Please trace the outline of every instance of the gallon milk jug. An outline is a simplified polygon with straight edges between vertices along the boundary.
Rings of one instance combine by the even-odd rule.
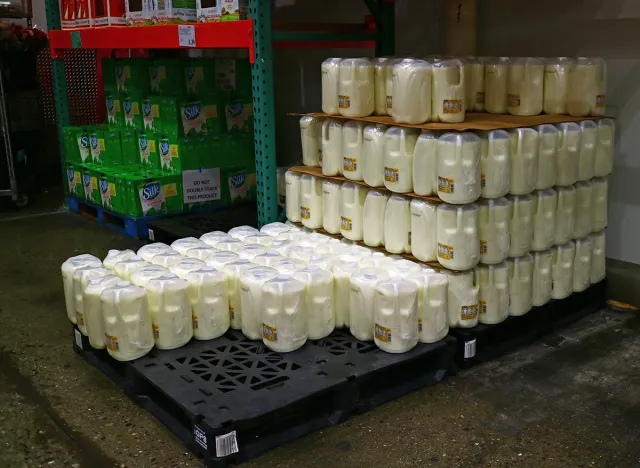
[[[362,257],[358,262],[358,268],[376,268],[388,271],[388,269],[396,261],[392,259],[383,252],[375,252],[370,256]]]
[[[311,265],[316,265],[323,270],[330,271],[330,263],[334,258],[334,256],[330,254],[315,254],[310,257],[308,264]]]
[[[537,115],[542,112],[543,106],[544,66],[542,62],[538,59],[533,57],[521,57],[512,59],[509,70],[509,75],[507,83],[507,110],[509,114],[521,116],[528,116]]]
[[[517,128],[510,131],[511,140],[510,159],[510,193],[516,195],[522,195],[530,193],[535,189],[537,178],[539,135],[535,129],[529,128]]]
[[[437,209],[437,258],[439,263],[446,268],[458,271],[470,269],[477,265],[480,257],[479,246],[480,242],[478,229],[479,225],[479,210],[476,204],[457,206],[441,203]]]
[[[284,256],[284,254],[287,248],[292,247],[290,246],[295,245],[295,241],[291,240],[279,239],[275,239],[273,243],[272,244],[272,250],[276,251],[279,254]]]
[[[608,176],[612,171],[613,163],[615,128],[615,121],[612,119],[603,119],[598,122],[598,135],[596,151],[596,155],[594,169],[594,176],[599,177]]]
[[[128,249],[123,251],[112,249],[114,250],[109,250],[107,255],[103,261],[104,267],[113,270],[116,264],[122,261],[127,260],[137,254],[132,250]]]
[[[404,353],[414,348],[417,344],[419,338],[417,308],[417,285],[412,281],[396,277],[378,282],[375,288],[373,305],[374,327],[374,342],[382,350],[391,353]]]
[[[465,108],[466,112],[484,112],[484,107],[485,95],[484,91],[485,85],[485,66],[483,60],[477,57],[466,57],[464,61],[465,100]]]
[[[418,195],[427,196],[436,195],[437,191],[437,156],[438,140],[441,134],[439,131],[433,131],[423,130],[417,141],[414,152],[413,165],[413,191]]]
[[[228,233],[231,237],[244,241],[249,235],[258,234],[259,230],[253,227],[244,225],[246,226],[238,226],[231,229]]]
[[[238,249],[237,253],[240,257],[240,258],[249,260],[253,262],[254,258],[259,255],[265,254],[268,250],[268,248],[257,244],[248,244]]]
[[[347,121],[343,126],[343,148],[342,152],[343,156],[343,172],[344,177],[351,180],[362,181],[363,177],[362,163],[364,158],[363,133],[366,123],[359,121]]]
[[[398,127],[391,127],[385,132],[384,175],[384,184],[387,189],[394,192],[403,193],[411,192],[413,189],[413,173],[412,175],[414,151],[419,134],[417,130]]]
[[[239,255],[235,253],[228,251],[219,251],[209,256],[205,261],[207,265],[212,267],[218,271],[222,271],[223,268],[226,264],[234,262],[240,259]]]
[[[510,244],[510,235],[509,231],[511,215],[511,206],[507,199],[503,198],[482,200],[478,203],[479,207],[480,262],[484,264],[497,264],[502,262],[507,258]]]
[[[263,266],[256,266],[245,271],[241,274],[239,282],[240,288],[240,299],[242,311],[242,333],[248,338],[252,340],[258,340],[262,339],[262,288],[267,281],[273,279],[279,275],[278,271],[272,268]]]
[[[410,204],[410,199],[406,197],[395,195],[390,196],[386,205],[384,217],[384,234],[383,236],[385,248],[389,253],[410,253],[411,249],[410,236],[411,223]]]
[[[286,190],[285,175],[287,171],[288,167],[278,166],[280,167],[276,167],[276,181],[278,196],[278,207],[285,207],[286,203]]]
[[[272,236],[268,234],[262,233],[264,232],[260,232],[246,237],[244,241],[248,244],[256,244],[267,248],[268,250],[272,245],[273,241],[275,240],[275,236]]]
[[[306,313],[304,296],[305,292],[305,285],[288,275],[282,274],[264,283],[262,290],[262,316],[263,342],[266,347],[277,352],[289,352],[300,348],[306,343],[307,339]]]
[[[274,237],[283,232],[288,232],[292,227],[284,223],[278,222],[274,222],[264,225],[260,230],[260,232]]]
[[[534,261],[533,283],[532,302],[533,306],[541,306],[547,303],[551,298],[551,285],[552,283],[551,276],[553,257],[551,250],[547,250],[533,253]]]
[[[509,314],[509,287],[510,283],[509,266],[507,262],[503,262],[495,265],[480,265],[476,268],[475,273],[479,290],[479,322],[486,324],[496,324],[505,320]]]
[[[305,247],[313,249],[317,248],[317,246],[322,244],[327,243],[333,238],[323,234],[317,232],[313,232],[309,234],[305,234],[305,236],[295,242],[297,243],[295,244]]]
[[[333,283],[333,274],[315,265],[309,265],[304,270],[298,271],[293,274],[293,278],[303,283],[305,287],[304,300],[305,304],[307,328],[307,334],[309,339],[321,339],[331,334],[335,328],[334,296]]]
[[[556,230],[554,238],[554,244],[559,245],[567,243],[573,236],[575,221],[576,197],[576,189],[572,186],[566,187],[557,187],[556,190],[558,198],[556,218]]]
[[[590,120],[580,122],[581,134],[579,156],[579,161],[578,176],[577,180],[582,181],[590,180],[594,175],[598,131],[596,123]]]
[[[536,185],[536,190],[543,190],[553,187],[556,183],[557,161],[558,155],[559,133],[558,129],[554,125],[548,124],[544,124],[536,127],[539,135],[538,158],[538,163]]]
[[[297,260],[306,263],[310,260],[310,258],[315,252],[313,248],[299,245],[293,245],[285,250],[285,256],[291,259]]]
[[[302,161],[305,166],[316,167],[320,166],[321,156],[321,148],[318,144],[321,140],[320,136],[322,125],[321,120],[311,116],[303,116],[300,120],[301,143],[302,151]]]
[[[230,237],[227,239],[223,240],[218,243],[217,248],[224,251],[235,252],[241,247],[245,245],[243,241],[236,238]]]
[[[398,276],[406,279],[410,279],[421,272],[421,266],[418,264],[412,261],[404,259],[400,259],[388,265],[385,270],[392,277]]]
[[[384,246],[384,226],[386,206],[389,198],[388,194],[384,192],[375,190],[369,190],[364,203],[363,212],[363,240],[366,245],[373,247]]]
[[[425,200],[413,199],[410,204],[411,218],[411,253],[419,260],[425,262],[437,260],[437,217],[436,213],[437,207],[437,203]]]
[[[204,242],[194,237],[186,237],[188,238],[179,239],[175,241],[171,244],[171,247],[182,255],[184,256],[187,250],[197,247],[206,246]]]
[[[531,250],[533,234],[534,198],[530,195],[520,195],[522,196],[509,195],[508,199],[511,205],[511,214],[509,230],[510,232],[510,242],[509,257],[518,257],[524,255]]]
[[[371,59],[371,61],[374,68],[374,79],[375,115],[387,115],[386,88],[386,80],[387,66],[392,59],[388,57],[378,57]]]
[[[131,275],[137,270],[143,267],[151,265],[151,263],[145,261],[140,257],[136,255],[131,257],[127,260],[122,261],[116,264],[114,268],[114,273],[122,279],[126,281],[130,281]]]
[[[86,336],[88,335],[86,327],[84,304],[84,292],[91,278],[97,278],[113,274],[112,270],[102,267],[90,267],[92,266],[76,269],[73,274],[73,282],[74,300],[76,315],[76,322],[80,331]]]
[[[427,271],[423,271],[411,279],[417,284],[417,301],[418,333],[419,341],[423,343],[433,343],[442,339],[447,335],[449,330],[447,300],[448,280],[446,275]]]
[[[230,236],[226,233],[222,231],[215,231],[204,234],[199,238],[210,247],[216,248],[218,243],[223,240],[227,240]]]
[[[161,266],[152,264],[148,266],[141,268],[131,275],[131,283],[137,286],[145,287],[151,279],[159,277],[171,272],[168,269]]]
[[[606,253],[605,252],[606,243],[605,230],[597,233],[592,234],[593,244],[592,263],[591,267],[590,280],[591,284],[595,284],[601,281],[605,278]]]
[[[161,266],[168,269],[172,264],[185,258],[176,251],[170,248],[170,250],[157,254],[152,257],[151,264]]]
[[[231,328],[238,329],[238,330],[242,328],[242,312],[240,296],[240,278],[245,271],[254,266],[250,261],[243,259],[239,259],[234,262],[228,263],[222,267],[222,271],[226,274],[228,295],[229,300],[230,324]]]
[[[480,138],[476,135],[470,132],[465,133],[447,133],[439,138],[437,153],[437,166],[438,196],[445,202],[455,204],[464,204],[473,202],[480,197],[481,189]]]
[[[578,239],[587,236],[592,230],[592,223],[593,213],[592,200],[593,198],[591,182],[579,182],[575,185],[576,191],[575,218],[573,234],[573,239]]]
[[[273,266],[279,273],[284,274],[291,275],[295,272],[306,268],[307,264],[303,261],[289,258],[285,258],[287,259],[276,262]]]
[[[88,336],[90,345],[96,349],[105,349],[105,332],[104,319],[102,311],[101,294],[105,289],[113,287],[123,280],[112,274],[100,277],[96,277],[89,279],[83,294],[85,336]]]
[[[533,195],[534,210],[533,219],[533,237],[531,246],[531,250],[538,251],[549,249],[554,243],[556,227],[557,197],[557,193],[552,189],[536,191]]]
[[[74,293],[73,274],[79,268],[89,267],[98,268],[102,266],[102,262],[95,256],[87,254],[83,254],[77,256],[71,257],[64,262],[61,266],[61,271],[65,298],[65,302],[68,318],[74,325],[76,322],[75,297]]]
[[[339,115],[339,100],[338,96],[339,78],[339,65],[342,60],[341,58],[328,58],[321,64],[322,82],[322,110],[325,114],[334,115]]]
[[[323,229],[332,234],[337,234],[340,232],[341,220],[340,214],[341,198],[341,182],[329,180],[322,180],[323,199],[322,203],[323,209]]]
[[[357,262],[338,261],[330,262],[329,269],[334,277],[334,308],[336,324],[336,328],[340,328],[349,327],[350,321],[350,281],[351,275],[359,271]]]
[[[555,58],[547,59],[544,69],[544,87],[543,110],[546,114],[555,115],[567,114],[567,96],[569,84],[569,75],[574,62],[571,58],[565,57],[559,57]]]
[[[575,245],[571,240],[563,245],[558,245],[552,248],[552,284],[551,297],[554,299],[563,299],[572,294],[573,290],[574,256],[575,258]]]
[[[421,124],[429,121],[431,117],[432,68],[430,64],[423,60],[407,58],[397,62],[392,69],[392,84],[393,106],[392,117],[395,123],[412,124]]]
[[[341,115],[348,117],[365,117],[373,114],[375,108],[374,73],[374,68],[370,61],[366,58],[354,58],[350,59],[344,59],[340,62],[339,69],[339,82],[338,89],[339,111]]]
[[[510,299],[509,304],[509,315],[514,316],[519,316],[525,314],[532,309],[533,286],[533,269],[534,263],[533,258],[529,253],[523,256],[508,259],[509,267],[509,275],[510,279],[509,290]]]
[[[300,219],[302,224],[306,227],[312,229],[322,228],[322,179],[306,174],[302,174],[300,181]]]
[[[220,337],[229,329],[230,319],[226,277],[224,273],[217,271],[209,266],[205,266],[198,270],[192,271],[185,277],[188,284],[188,296],[191,304],[194,339],[202,340],[208,340]]]
[[[606,86],[606,68],[603,60],[598,58],[578,57],[569,72],[567,100],[567,108],[569,115],[576,116],[600,115],[604,112],[606,96],[605,90]]]
[[[332,238],[326,243],[321,244],[316,247],[315,252],[320,255],[325,254],[329,254],[333,256],[337,256],[349,247],[340,241],[342,240],[336,238]]]
[[[363,210],[365,201],[367,194],[367,189],[361,185],[347,182],[341,185],[341,209],[340,209],[341,223],[340,232],[345,238],[357,241],[363,239]]]
[[[104,320],[104,337],[105,345],[110,356],[119,361],[128,361],[140,358],[148,353],[154,347],[154,333],[151,319],[147,304],[147,295],[145,289],[131,284],[127,281],[120,281],[114,286],[104,289],[101,295],[101,303]]]
[[[394,65],[402,60],[401,58],[393,58],[386,62],[385,79],[386,102],[387,108],[387,114],[393,118],[393,69]]]
[[[509,133],[504,130],[493,130],[477,132],[480,138],[481,168],[481,196],[485,198],[498,198],[502,197],[508,193],[510,188],[510,158],[511,142]]]
[[[218,251],[219,250],[208,246],[204,247],[198,247],[187,250],[185,256],[188,258],[192,258],[197,259],[203,261],[210,255]]]
[[[385,134],[387,126],[380,124],[369,124],[364,128],[363,135],[363,147],[362,174],[364,182],[368,185],[374,187],[384,187],[384,148]]]
[[[201,269],[202,267],[206,266],[205,262],[194,258],[185,258],[177,262],[170,266],[169,271],[182,279],[186,279],[189,272]]]
[[[286,185],[286,215],[288,219],[293,222],[300,222],[300,184],[301,174],[287,171],[285,175]]]
[[[499,114],[505,114],[507,111],[507,85],[510,65],[510,59],[507,57],[497,57],[489,60],[485,66],[485,110],[490,113]]]
[[[472,328],[478,324],[479,300],[479,288],[474,282],[474,274],[472,271],[462,272],[453,272],[447,271],[448,283],[448,308],[449,326],[456,328]]]
[[[163,243],[158,242],[145,245],[139,249],[136,254],[141,257],[147,262],[151,262],[152,259],[156,254],[174,250],[171,247]]]
[[[592,188],[592,209],[593,213],[592,222],[592,227],[591,231],[595,232],[603,230],[608,225],[608,215],[607,211],[608,199],[608,179],[605,177],[601,178],[595,178],[591,180]]]
[[[184,345],[193,337],[193,327],[191,306],[187,292],[188,283],[174,274],[169,273],[157,278],[151,279],[147,284],[146,288],[149,311],[152,320],[155,344],[158,349],[174,349]]]
[[[573,292],[579,292],[583,291],[589,287],[592,267],[593,242],[590,236],[588,236],[581,239],[576,239],[575,244],[574,273],[573,278]]]
[[[373,301],[376,284],[380,281],[385,280],[389,278],[389,274],[383,270],[377,269],[363,269],[357,271],[350,276],[350,312],[349,325],[351,334],[357,339],[363,341],[373,341],[374,337],[374,322]]]
[[[286,259],[286,257],[282,256],[275,250],[270,250],[265,253],[261,255],[257,255],[253,260],[254,264],[271,267],[278,261]]]
[[[463,70],[464,66],[461,60],[457,59],[448,59],[433,64],[432,69],[432,76],[433,76],[431,93],[432,97],[431,121],[435,122],[457,123],[463,122],[465,117],[465,83]]]
[[[343,166],[343,121],[335,119],[325,119],[322,125],[322,171],[323,175],[332,176],[341,175]]]

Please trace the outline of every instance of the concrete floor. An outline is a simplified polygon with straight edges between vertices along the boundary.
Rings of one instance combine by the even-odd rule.
[[[640,316],[604,310],[562,332],[498,360],[452,377],[439,385],[416,392],[338,426],[319,431],[247,463],[249,467],[454,467],[638,467],[640,463]],[[69,212],[15,219],[0,214],[0,245],[2,264],[0,275],[0,467],[169,468],[202,466],[202,462],[186,453],[180,442],[144,411],[135,407],[109,380],[72,352],[71,331],[65,312],[59,266],[69,256],[87,252],[103,257],[109,248],[136,248],[140,243],[113,233]]]

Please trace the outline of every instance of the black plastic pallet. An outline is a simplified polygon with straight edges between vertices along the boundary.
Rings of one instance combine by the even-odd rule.
[[[461,368],[468,368],[474,365],[500,356],[519,346],[530,343],[547,333],[567,325],[603,308],[606,302],[606,282],[602,281],[581,292],[573,294],[563,300],[552,300],[543,306],[535,307],[525,315],[517,317],[509,317],[503,322],[493,325],[480,324],[473,328],[467,329],[450,329],[450,334],[458,340],[456,352],[456,364]]]
[[[149,355],[127,364],[112,360],[104,350],[93,350],[78,330],[74,329],[74,349],[111,379],[140,406],[146,409],[178,437],[190,450],[203,458],[208,467],[220,467],[250,459],[268,450],[327,426],[340,423],[353,414],[366,411],[422,387],[438,383],[453,366],[456,340],[450,336],[435,344],[420,344],[410,352],[402,354],[388,354],[378,349],[375,344],[358,341],[345,331],[337,330],[327,338],[309,342],[299,350],[291,353],[277,353],[269,350],[259,341],[248,340],[240,332],[231,330],[223,337],[210,341],[192,341],[182,348],[168,351],[153,350]]]

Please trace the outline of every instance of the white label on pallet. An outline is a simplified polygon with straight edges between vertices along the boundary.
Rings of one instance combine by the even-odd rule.
[[[236,438],[236,430],[229,433],[221,436],[216,436],[215,440],[216,446],[216,457],[222,457],[230,455],[234,453],[238,453],[239,451]]]
[[[181,47],[196,47],[195,29],[194,25],[178,25],[179,45]]]
[[[154,241],[155,241],[154,231],[153,230],[149,228],[148,231],[148,236],[149,240]]]
[[[476,339],[475,339],[465,342],[464,353],[464,357],[465,359],[474,357],[476,354]]]
[[[82,342],[82,337],[80,331],[76,329],[75,331],[74,329],[74,335],[76,346],[82,350],[83,349]]]
[[[204,448],[207,449],[207,437],[204,431],[197,426],[194,425],[194,438],[196,442]]]
[[[183,198],[185,203],[190,204],[218,200],[221,198],[220,182],[220,168],[208,168],[210,169],[190,170],[186,170],[182,172],[183,186]]]

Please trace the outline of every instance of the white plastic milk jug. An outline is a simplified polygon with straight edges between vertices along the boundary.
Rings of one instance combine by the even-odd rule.
[[[289,232],[292,228],[291,226],[281,222],[272,222],[261,227],[260,232],[274,237],[283,232]]]
[[[423,60],[407,58],[394,64],[392,70],[392,84],[393,106],[392,117],[395,123],[412,124],[421,124],[429,121],[431,116],[432,70],[431,65]]]
[[[189,272],[197,270],[207,265],[203,261],[193,258],[185,258],[175,263],[169,268],[170,272],[176,275],[182,279],[186,279]]]
[[[383,236],[385,248],[388,252],[395,253],[410,253],[410,235],[411,224],[410,203],[410,199],[406,197],[395,195],[389,197],[386,205],[384,217],[384,234]]]
[[[598,136],[598,128],[596,122],[589,120],[580,122],[581,133],[579,157],[579,161],[578,176],[577,180],[582,181],[590,180],[594,175],[597,142]]]
[[[342,183],[338,181],[327,180],[323,180],[322,183],[323,199],[322,203],[323,209],[323,229],[332,234],[337,234],[340,232],[341,220],[340,214],[341,198],[341,187]]]
[[[336,319],[336,328],[349,327],[350,321],[350,281],[351,275],[359,271],[357,262],[350,262],[338,260],[329,264],[329,269],[334,276],[334,308]]]
[[[223,240],[218,243],[217,248],[222,251],[236,252],[241,247],[245,245],[245,244],[241,239],[230,237],[227,239]]]
[[[358,261],[358,268],[376,268],[381,269],[387,271],[390,267],[396,261],[391,258],[386,253],[382,252],[374,252],[372,255],[363,257]]]
[[[480,139],[476,134],[468,133],[448,133],[441,136],[438,143],[437,156],[437,166],[438,196],[447,203],[460,204],[470,203],[478,199],[481,193],[481,186]]]
[[[463,70],[464,66],[461,60],[457,59],[447,59],[433,64],[432,69],[433,80],[431,93],[432,97],[431,121],[438,122],[454,123],[463,122],[465,117],[465,79]]]
[[[575,240],[575,255],[574,264],[573,287],[573,292],[579,292],[583,291],[589,287],[592,267],[593,242],[590,236],[586,236],[585,238]]]
[[[209,266],[213,267],[218,271],[222,271],[225,264],[231,263],[240,259],[239,255],[233,252],[227,251],[220,251],[211,255],[206,259],[205,263]]]
[[[392,59],[388,57],[376,57],[371,60],[374,70],[374,79],[375,115],[387,115],[386,86],[386,80],[387,66]]]
[[[293,274],[293,278],[301,282],[305,285],[305,292],[304,297],[306,314],[307,330],[308,339],[321,339],[331,334],[335,328],[334,295],[333,274],[321,268],[317,265],[309,265],[303,270],[298,271]]]
[[[203,261],[210,255],[214,253],[219,250],[208,246],[203,247],[198,247],[192,248],[186,251],[185,256],[188,258],[192,258],[197,259]]]
[[[221,336],[229,329],[230,319],[226,277],[224,273],[217,271],[212,267],[206,266],[198,270],[189,272],[186,278],[188,285],[188,296],[191,304],[194,339],[202,340],[210,340]]]
[[[554,299],[563,299],[572,294],[573,290],[574,256],[575,258],[575,245],[571,240],[565,244],[554,246],[552,250],[553,263],[552,264],[552,282],[551,297]]]
[[[264,266],[255,266],[242,272],[239,279],[240,299],[242,311],[241,324],[242,333],[248,338],[252,340],[258,340],[262,339],[262,312],[263,308],[262,295],[262,289],[266,281],[273,279],[279,275],[278,271],[272,268]]]
[[[341,223],[340,231],[343,237],[357,241],[363,239],[363,209],[368,190],[363,185],[347,182],[342,184],[341,191],[341,207],[340,209]]]
[[[163,243],[158,242],[145,245],[139,249],[136,254],[141,257],[147,262],[151,262],[152,259],[156,254],[164,252],[173,250],[171,247]]]
[[[303,246],[298,244],[291,246],[285,250],[285,256],[292,259],[301,261],[307,264],[310,258],[315,252],[313,247]]]
[[[591,180],[592,188],[592,209],[593,213],[592,218],[592,232],[597,232],[603,230],[608,225],[608,179],[605,177],[601,178],[595,178]]]
[[[365,117],[371,115],[374,111],[375,107],[374,74],[374,68],[368,58],[354,58],[352,59],[344,59],[340,62],[339,69],[338,98],[340,114],[347,117]]]
[[[480,242],[479,235],[479,210],[476,204],[457,206],[441,203],[437,209],[437,258],[439,263],[446,268],[458,271],[470,269],[477,265],[480,257],[479,246]]]
[[[498,198],[502,197],[508,193],[510,188],[510,164],[511,136],[505,130],[480,131],[478,134],[480,138],[481,166],[481,196],[485,198]]]
[[[508,257],[510,242],[510,235],[509,231],[511,216],[511,206],[507,199],[502,198],[496,199],[482,200],[478,203],[479,209],[480,263],[487,264],[497,264],[502,262]]]
[[[410,204],[411,218],[411,253],[419,260],[425,262],[437,260],[437,216],[436,212],[437,208],[437,203],[425,200],[413,199]]]
[[[549,249],[554,243],[556,227],[557,199],[557,193],[552,189],[536,191],[533,195],[534,210],[533,219],[533,237],[531,246],[531,250],[538,251]]]
[[[603,60],[599,58],[578,57],[570,70],[569,77],[567,99],[567,108],[569,115],[576,116],[603,115],[606,103],[606,66]]]
[[[537,176],[535,189],[542,190],[550,188],[554,186],[556,182],[559,137],[558,139],[559,130],[554,125],[548,124],[544,124],[536,127],[539,135],[538,160]]]
[[[307,342],[306,314],[304,297],[305,291],[305,285],[288,275],[281,274],[265,283],[262,289],[262,302],[263,342],[266,347],[278,352],[289,352],[300,348]]]
[[[258,234],[259,230],[251,226],[244,225],[242,226],[238,226],[233,228],[229,230],[228,234],[232,237],[244,241],[249,235]]]
[[[97,278],[114,274],[111,270],[103,267],[96,267],[90,266],[76,269],[73,274],[73,280],[74,302],[76,314],[76,322],[79,330],[86,336],[88,336],[86,325],[85,311],[84,306],[84,292],[91,278]]]
[[[384,187],[384,151],[385,134],[387,126],[380,124],[370,124],[365,127],[363,133],[363,148],[362,173],[364,182],[368,185],[374,187]]]
[[[265,253],[257,256],[253,259],[253,263],[264,266],[272,267],[278,261],[286,259],[286,257],[282,256],[275,250],[270,250]]]
[[[302,174],[300,181],[300,220],[303,225],[311,229],[322,228],[322,199],[323,195],[322,190],[322,179],[306,174]]]
[[[193,248],[207,245],[201,240],[194,237],[188,237],[186,238],[178,239],[171,244],[171,248],[177,251],[182,255],[185,255],[187,250]]]
[[[172,349],[180,347],[187,343],[193,336],[192,310],[187,291],[189,283],[171,273],[150,280],[146,285],[148,307],[152,322],[156,348],[161,349]]]
[[[349,326],[351,334],[357,339],[363,341],[373,341],[374,337],[374,310],[373,301],[376,284],[380,281],[389,278],[389,274],[383,270],[377,269],[363,269],[357,271],[350,276],[350,289]]]
[[[511,140],[510,159],[510,193],[516,195],[522,195],[530,193],[536,188],[537,177],[539,135],[536,129],[530,128],[517,128],[510,131]]]
[[[572,186],[566,187],[557,187],[556,189],[558,198],[556,218],[556,230],[554,238],[554,244],[559,245],[567,243],[573,236],[575,221],[576,197],[576,189]]]
[[[265,254],[269,250],[267,247],[257,244],[248,244],[239,248],[236,252],[240,257],[240,258],[249,260],[253,262],[254,258],[259,255]]]
[[[511,60],[507,85],[507,110],[509,114],[521,116],[531,116],[541,114],[543,107],[544,65],[539,59],[532,57],[520,57]]]
[[[448,334],[449,326],[447,301],[448,289],[448,280],[446,275],[428,271],[423,271],[409,279],[417,283],[417,303],[418,333],[419,341],[423,343],[433,343],[442,339]]]
[[[580,125],[572,122],[558,124],[559,134],[556,185],[561,186],[566,186],[571,185],[576,182],[578,177],[581,132]]]
[[[131,284],[127,281],[120,281],[114,286],[104,289],[101,295],[101,303],[104,320],[104,338],[106,347],[110,356],[119,361],[128,361],[140,358],[148,353],[154,347],[154,337],[152,323],[147,304],[147,295],[145,289]]]
[[[393,66],[397,63],[403,59],[399,58],[393,58],[386,62],[385,81],[386,100],[387,110],[387,114],[393,118]]]
[[[437,194],[437,158],[438,140],[441,134],[439,131],[433,131],[423,130],[418,139],[414,150],[413,167],[412,171],[413,175],[413,190],[417,195],[428,196]]]
[[[261,231],[259,233],[247,236],[244,241],[245,243],[250,244],[255,244],[260,245],[264,247],[271,248],[272,244],[276,237],[265,233]]]
[[[509,305],[509,315],[514,316],[524,315],[532,309],[533,286],[533,272],[534,262],[533,258],[529,253],[523,256],[508,259],[510,280],[509,289],[510,300]]]
[[[273,266],[274,270],[275,269],[281,274],[291,275],[295,272],[306,268],[307,264],[301,260],[286,258],[287,259],[276,262]]]
[[[246,259],[241,259],[228,263],[223,266],[222,270],[225,274],[227,279],[228,299],[229,297],[230,327],[238,330],[242,328],[242,309],[240,295],[240,279],[244,272],[255,265]]]
[[[509,287],[510,283],[509,266],[507,262],[503,262],[495,265],[480,265],[475,269],[476,280],[479,290],[479,322],[486,324],[496,324],[505,320],[509,314]]]
[[[507,111],[507,84],[508,80],[510,59],[507,57],[498,57],[489,60],[485,66],[485,110],[490,113],[499,114],[505,114]]]
[[[159,277],[171,272],[168,269],[159,265],[150,265],[139,269],[134,273],[131,276],[130,282],[135,285],[145,287],[151,279]]]
[[[598,122],[598,136],[594,169],[594,176],[599,177],[607,176],[612,172],[613,166],[614,145],[615,131],[615,121],[612,119],[603,119]]]
[[[338,91],[339,83],[339,65],[342,60],[341,58],[328,58],[321,64],[322,82],[322,111],[327,114],[332,115],[339,115],[339,105]]]
[[[289,220],[293,222],[300,222],[300,182],[301,174],[287,171],[285,175],[286,185],[286,215]]]
[[[573,59],[566,57],[559,57],[555,58],[547,59],[544,69],[544,87],[543,110],[546,114],[555,115],[567,114],[567,96],[569,84],[569,74],[574,63]]]
[[[387,189],[394,192],[403,193],[411,192],[413,189],[413,160],[415,148],[419,134],[417,130],[398,127],[391,127],[385,132],[384,157],[384,184]]]
[[[113,287],[123,280],[112,274],[89,279],[86,287],[83,293],[84,317],[85,327],[85,335],[88,336],[90,345],[96,349],[105,349],[105,330],[101,299],[101,294],[105,289]]]
[[[534,262],[533,283],[532,302],[533,306],[541,306],[547,303],[551,299],[552,273],[553,254],[551,250],[533,252]]]
[[[322,125],[322,171],[323,175],[332,176],[341,175],[343,166],[343,143],[342,139],[343,135],[343,121],[335,119],[325,119]]]
[[[214,232],[205,233],[199,238],[209,246],[215,248],[220,241],[228,239],[230,236],[226,233],[222,231],[212,231]]]
[[[311,116],[303,116],[300,120],[301,143],[302,151],[302,161],[305,166],[315,167],[320,166],[321,156],[321,147],[317,144],[322,141],[319,136],[322,129],[322,124],[321,120]]]
[[[593,244],[592,261],[590,279],[591,284],[597,283],[603,280],[606,275],[606,239],[605,230],[597,233],[592,234]]]
[[[87,254],[83,254],[77,256],[71,257],[64,262],[61,266],[61,270],[67,315],[70,321],[74,324],[76,323],[75,297],[74,293],[73,274],[78,268],[91,267],[98,268],[102,266],[102,262],[95,256]]]
[[[392,277],[398,276],[406,279],[410,279],[421,272],[421,266],[417,263],[409,260],[403,259],[399,259],[387,265],[385,269],[389,274]]]
[[[417,344],[419,339],[417,309],[417,285],[412,281],[397,277],[379,281],[375,287],[373,306],[374,310],[374,342],[382,350],[391,353],[404,353],[414,348]]]
[[[474,280],[474,274],[472,271],[460,272],[447,271],[448,283],[448,308],[449,326],[455,328],[472,328],[478,324],[479,306],[479,289]]]
[[[363,181],[363,176],[362,163],[364,158],[363,133],[366,123],[361,121],[347,121],[343,126],[343,168],[342,172],[345,178],[352,180]]]
[[[386,207],[389,197],[387,193],[376,190],[369,190],[364,203],[363,212],[363,240],[366,245],[373,247],[384,246],[384,237],[385,215]]]
[[[484,62],[481,58],[475,57],[465,57],[464,62],[465,99],[465,108],[466,112],[484,112],[485,90],[485,67]]]
[[[113,271],[118,276],[122,279],[126,281],[130,280],[132,274],[137,270],[143,267],[151,265],[151,263],[145,261],[140,257],[136,255],[129,258],[116,264]]]
[[[576,239],[582,238],[588,235],[592,230],[593,209],[592,204],[593,197],[592,190],[592,183],[587,181],[588,182],[579,182],[575,184],[576,191],[575,220],[573,234],[573,238]]]
[[[127,260],[137,254],[134,251],[129,249],[120,251],[113,249],[108,251],[108,253],[103,262],[104,267],[113,270],[116,264],[122,261]]]
[[[176,251],[172,249],[157,254],[152,257],[151,264],[161,266],[168,269],[172,264],[185,258],[185,257],[180,254]]]
[[[517,257],[525,254],[531,250],[533,234],[534,201],[532,195],[510,195],[508,199],[511,205],[511,214],[509,230],[510,232],[510,242],[509,257]]]

